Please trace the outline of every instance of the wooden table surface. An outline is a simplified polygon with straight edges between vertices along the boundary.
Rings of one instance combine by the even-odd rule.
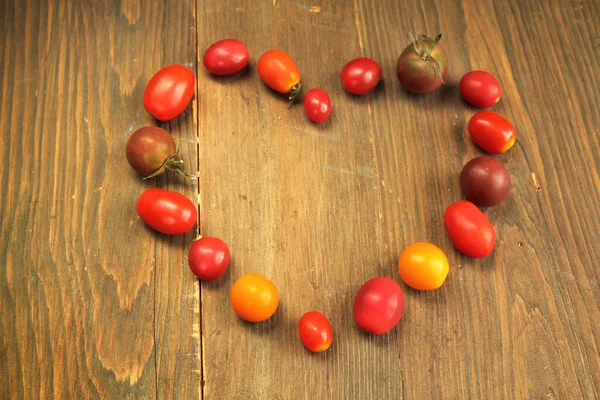
[[[409,2],[394,0],[195,0],[60,0],[0,0],[0,226],[0,399],[189,398],[224,399],[593,399],[600,391],[600,3],[596,0],[425,0]],[[518,143],[499,159],[510,171],[512,187],[507,201],[487,211],[499,239],[493,255],[479,261],[462,256],[453,247],[442,224],[445,206],[462,198],[457,176],[466,161],[483,153],[470,141],[465,125],[476,110],[462,102],[456,82],[471,69],[485,69],[499,78],[505,94],[494,110],[506,116],[517,127]],[[145,84],[157,69],[174,62],[190,67],[198,77],[196,98],[184,114],[162,126],[180,141],[187,169],[198,172],[198,181],[186,181],[171,173],[143,182],[127,164],[124,147],[131,132],[156,122],[141,106]],[[389,276],[400,282],[396,265],[401,250],[417,241],[429,241],[446,250],[452,268],[442,289],[419,293],[403,285],[407,307],[399,326],[384,336],[371,336],[357,330],[351,313],[354,296],[361,284],[374,276]],[[289,111],[285,99],[263,85],[255,70],[259,54],[271,48],[285,49],[297,61],[306,88],[321,86],[331,94],[334,110],[330,121],[319,126],[308,121],[300,104]],[[448,84],[430,95],[407,95],[395,77],[395,63],[410,33],[439,34],[451,60]],[[169,238],[151,231],[137,216],[134,202],[148,186],[179,190],[198,202],[201,217],[196,231]],[[268,276],[280,290],[281,304],[275,316],[263,324],[244,323],[234,314],[227,297],[235,278],[251,272]],[[187,250],[198,233],[224,238],[233,254],[229,271],[217,281],[198,283],[187,267]],[[211,43],[230,36],[246,42],[252,56],[248,71],[229,78],[212,78],[201,65],[204,51]],[[383,81],[373,93],[357,98],[344,92],[338,75],[345,62],[360,56],[375,58],[383,68]],[[304,349],[297,335],[297,320],[312,308],[329,315],[336,333],[332,348],[316,356]]]

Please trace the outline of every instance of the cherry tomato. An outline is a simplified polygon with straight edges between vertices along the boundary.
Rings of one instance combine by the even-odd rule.
[[[246,274],[239,278],[232,287],[230,294],[230,300],[234,310],[242,319],[251,322],[261,322],[271,317],[275,312],[278,306],[279,298],[277,290],[273,283],[262,275],[254,274]]]
[[[447,257],[440,248],[430,243],[418,242],[406,248],[400,257],[398,264],[398,270],[403,281],[409,286],[418,290],[431,290],[439,288],[444,283],[449,271],[449,265]]]
[[[482,108],[491,107],[499,101],[502,95],[502,90],[500,85],[494,76],[487,72],[478,70],[477,70],[466,73],[461,79],[459,86],[461,94],[465,101],[474,106]]]
[[[151,78],[146,87],[143,100],[144,108],[157,119],[161,121],[167,121],[173,119],[183,112],[191,100],[195,89],[195,78],[193,73],[190,69],[180,65],[171,65],[161,69]]]
[[[307,115],[313,122],[323,122],[329,118],[332,110],[331,102],[328,94],[323,89],[317,88],[313,88],[306,92],[304,96],[304,108]]]
[[[260,57],[257,63],[258,74],[265,84],[274,90],[281,93],[290,93],[290,99],[294,98],[300,90],[300,73],[296,65],[290,56],[284,52],[279,50],[269,50]]]
[[[307,349],[313,352],[321,352],[329,348],[332,342],[333,336],[332,327],[328,319],[322,314],[316,311],[311,311],[304,314],[299,321],[299,332],[301,340]]]
[[[153,126],[148,126],[139,129],[132,134],[127,143],[126,148],[126,156],[129,163],[134,169],[146,179],[162,174],[167,169],[171,170],[183,176],[187,176],[181,165],[183,161],[179,159],[178,149],[175,142],[172,137],[168,132],[161,128]]]
[[[225,242],[218,238],[214,237],[202,237],[193,243],[188,254],[188,264],[194,275],[203,280],[213,280],[219,277],[224,273],[228,266],[230,261],[230,252]]]
[[[366,282],[359,290],[355,298],[353,310],[355,322],[361,330],[375,334],[384,334],[391,330],[399,321],[402,315],[404,308],[404,295],[399,285],[392,279],[385,277],[377,277]]]
[[[477,258],[487,257],[494,249],[496,241],[496,235],[492,224],[482,211],[469,201],[463,200],[449,205],[444,214],[444,220],[446,228],[451,240],[456,248],[462,253],[470,257]]]
[[[347,63],[343,68],[341,72],[341,80],[345,89],[349,92],[356,95],[363,95],[368,93],[374,89],[380,81],[382,73],[380,65],[372,59],[362,57],[355,59]]]
[[[240,41],[233,39],[224,39],[213,44],[205,52],[203,60],[205,68],[213,74],[222,76],[234,74],[242,70],[247,66],[249,59],[249,53],[247,47]]]
[[[140,196],[136,204],[136,210],[141,219],[152,228],[162,233],[171,235],[182,234],[190,230],[196,222],[197,218],[197,209],[193,202],[186,196],[178,192],[155,188],[151,188],[144,191]]]
[[[508,172],[502,163],[492,157],[486,156],[479,156],[469,161],[463,168],[460,175],[460,186],[462,191],[466,198],[478,206],[485,207],[489,207],[499,204],[507,197],[510,187],[510,177]]]
[[[441,34],[433,39],[421,34],[416,40],[403,50],[398,60],[396,70],[398,79],[405,89],[411,92],[420,94],[432,92],[441,86],[448,73],[448,57],[444,48],[438,43],[442,36]]]
[[[491,154],[502,154],[511,148],[514,144],[516,140],[516,133],[512,124],[505,118],[499,114],[491,111],[481,111],[474,114],[468,125],[468,130],[471,137],[476,144],[484,150]]]

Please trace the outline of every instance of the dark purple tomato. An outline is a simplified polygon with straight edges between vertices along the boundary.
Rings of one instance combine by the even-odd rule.
[[[442,36],[441,34],[434,39],[429,38],[425,35],[421,35],[402,52],[397,63],[397,75],[400,82],[408,91],[419,94],[432,92],[441,86],[448,72],[448,59],[446,51],[438,42]]]
[[[328,119],[331,113],[332,109],[331,101],[329,95],[323,89],[317,88],[309,89],[304,96],[304,108],[307,115],[313,122],[322,122]]]
[[[378,63],[371,59],[367,58],[357,58],[347,63],[344,67],[341,73],[341,78],[344,88],[349,92],[356,95],[363,95],[368,93],[376,87],[380,80],[382,73],[381,68]]]
[[[461,94],[465,101],[474,106],[482,108],[491,107],[499,101],[502,95],[502,90],[500,85],[494,76],[485,71],[475,70],[464,75],[461,79],[459,86]]]
[[[203,61],[207,70],[213,74],[222,76],[234,74],[242,70],[247,66],[249,59],[249,53],[247,48],[241,41],[234,39],[225,39],[217,42],[210,46],[205,52]]]
[[[508,172],[502,163],[492,157],[486,156],[479,156],[469,161],[463,168],[460,175],[460,184],[463,194],[474,204],[481,207],[489,207],[499,204],[507,197],[510,187],[510,177]]]
[[[129,163],[136,171],[146,179],[152,177],[162,174],[167,169],[171,170],[183,176],[188,176],[182,168],[182,162],[178,157],[178,150],[175,142],[169,133],[161,128],[153,126],[148,126],[139,129],[132,134],[127,143],[126,148],[126,156]]]

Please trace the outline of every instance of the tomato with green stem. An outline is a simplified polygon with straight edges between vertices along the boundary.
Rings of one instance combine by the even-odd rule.
[[[410,33],[409,37],[412,43],[403,50],[397,62],[396,70],[398,79],[405,89],[411,92],[419,94],[428,93],[434,91],[443,84],[448,72],[448,57],[446,51],[439,43],[442,37],[442,33],[433,39],[422,34],[418,35],[416,41]]]
[[[153,126],[147,126],[137,130],[129,137],[126,147],[126,157],[131,167],[146,179],[162,174],[167,170],[173,171],[180,175],[187,177],[189,176],[182,167],[183,161],[179,157],[179,150],[176,143],[168,132],[161,128]]]
[[[278,50],[270,50],[261,55],[257,63],[257,67],[258,73],[263,82],[272,89],[280,93],[289,94],[289,100],[293,102],[300,91],[301,85],[300,81],[301,77],[298,68],[292,58],[285,52]]]

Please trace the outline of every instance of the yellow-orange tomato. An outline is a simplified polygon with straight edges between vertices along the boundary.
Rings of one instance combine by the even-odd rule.
[[[279,300],[277,289],[271,281],[263,276],[258,274],[246,274],[239,278],[231,289],[230,300],[234,310],[242,319],[252,322],[258,322],[263,321],[271,317],[275,312],[278,306]]]
[[[257,68],[260,78],[271,88],[281,93],[287,93],[292,92],[292,95],[299,90],[300,84],[300,73],[296,65],[289,55],[282,51],[278,50],[270,50],[261,55],[257,63]]]
[[[422,290],[431,290],[439,288],[444,282],[449,271],[449,265],[448,260],[444,252],[438,247],[430,243],[418,242],[408,247],[401,255],[398,264],[398,270],[403,281],[409,286],[415,289]]]

